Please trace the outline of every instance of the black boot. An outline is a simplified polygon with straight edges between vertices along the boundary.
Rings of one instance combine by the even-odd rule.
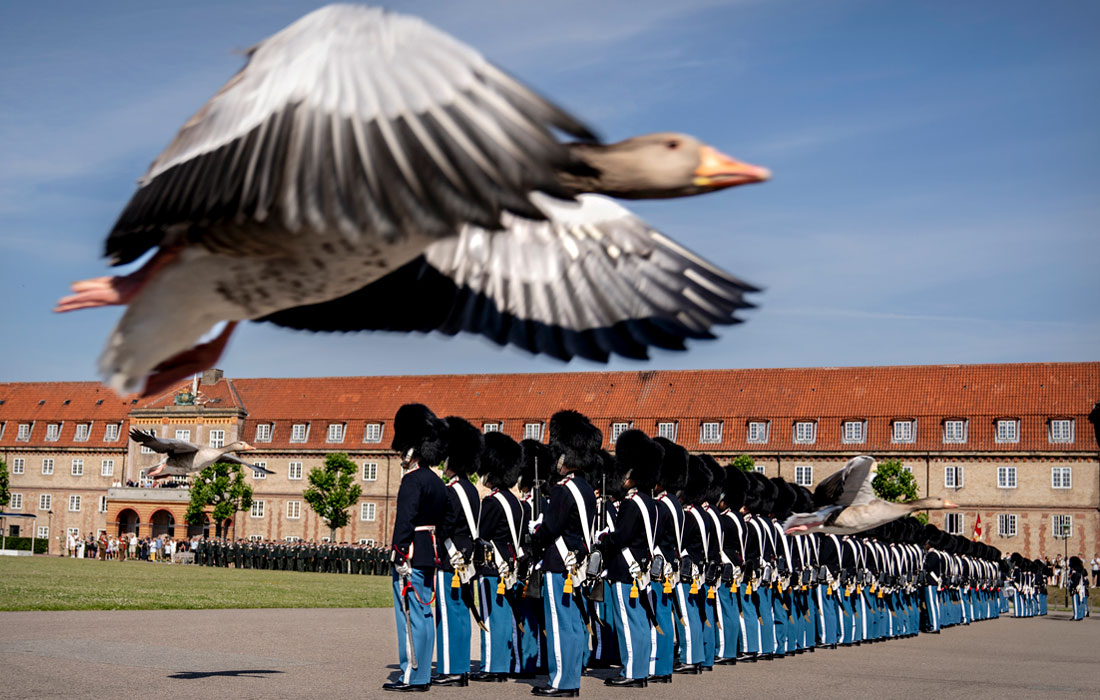
[[[432,678],[431,685],[444,686],[467,687],[469,684],[469,674],[441,674]]]
[[[623,687],[642,688],[647,687],[648,683],[646,678],[635,679],[623,677],[611,678],[605,680],[603,685],[615,687]]]
[[[429,684],[412,685],[399,682],[384,683],[382,689],[386,691],[407,692],[427,692],[430,688]]]
[[[579,689],[558,689],[548,685],[532,688],[531,694],[538,696],[549,697],[579,697]]]
[[[701,674],[702,670],[699,664],[676,664],[674,667],[673,672],[677,674]]]
[[[497,673],[481,671],[470,674],[469,679],[470,681],[483,682],[493,682],[502,683],[507,681],[509,677],[507,673]]]
[[[671,684],[673,679],[671,674],[667,675],[656,675],[650,676],[647,680],[651,683],[656,683]]]

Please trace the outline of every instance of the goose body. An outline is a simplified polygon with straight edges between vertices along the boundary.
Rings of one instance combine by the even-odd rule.
[[[106,254],[113,265],[130,263],[154,251],[142,268],[125,277],[103,277],[75,283],[57,312],[121,303],[129,307],[109,338],[98,367],[106,382],[119,392],[158,392],[215,362],[238,321],[258,320],[306,330],[376,330],[470,332],[566,360],[578,356],[605,362],[611,354],[646,358],[649,346],[683,350],[687,338],[711,338],[714,325],[730,324],[754,287],[717,268],[652,228],[604,195],[630,199],[688,196],[768,179],[768,170],[733,160],[687,135],[662,132],[602,145],[584,124],[489,63],[478,52],[416,18],[367,7],[335,4],[315,11],[249,50],[247,64],[188,121],[148,170],[106,240]],[[198,339],[222,322],[229,324],[214,340],[198,345]],[[578,140],[562,144],[555,131]]]
[[[155,452],[167,455],[165,461],[145,474],[149,477],[156,479],[172,476],[181,476],[200,471],[207,466],[219,462],[224,462],[246,466],[254,470],[268,474],[274,474],[265,468],[242,460],[230,453],[253,448],[247,443],[240,440],[220,448],[201,446],[184,440],[163,438],[133,428],[130,432],[130,438]]]
[[[877,461],[868,456],[859,456],[851,460],[839,471],[831,475],[820,483],[814,493],[814,504],[818,509],[811,513],[795,513],[785,520],[783,527],[785,534],[806,534],[812,532],[839,534],[853,534],[866,531],[901,518],[919,510],[953,508],[958,507],[953,503],[937,498],[920,499],[905,503],[884,502],[875,495],[872,483],[877,472]]]

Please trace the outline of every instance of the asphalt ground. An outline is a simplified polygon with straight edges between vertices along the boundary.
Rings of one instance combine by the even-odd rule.
[[[0,612],[0,698],[36,699],[155,700],[162,698],[221,698],[269,700],[285,698],[394,698],[396,694],[380,691],[381,683],[396,677],[396,631],[392,609],[253,609],[215,610]],[[582,679],[582,698],[652,697],[845,698],[906,699],[923,697],[979,700],[1084,698],[1100,696],[1100,616],[1073,623],[1065,612],[1044,618],[1018,619],[1005,618],[946,629],[941,634],[813,653],[772,661],[723,667],[701,676],[677,676],[673,684],[639,689],[607,688],[601,681],[616,671],[599,671]],[[432,688],[433,698],[524,698],[539,680],[473,685],[467,688]]]

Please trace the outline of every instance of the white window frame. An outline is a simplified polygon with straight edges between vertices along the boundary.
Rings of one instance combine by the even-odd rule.
[[[23,507],[23,494],[20,492],[10,492],[10,499],[9,506],[12,511],[22,511]]]
[[[327,429],[326,436],[326,442],[336,444],[344,442],[346,430],[346,423],[330,423]]]
[[[288,543],[294,543],[302,540],[299,536],[289,535],[284,537],[284,541]]]
[[[766,468],[764,464],[754,464],[753,468],[754,472],[762,474],[766,474]]]
[[[1072,489],[1072,467],[1066,467],[1052,467],[1052,475],[1051,484],[1053,489]]]
[[[41,473],[44,475],[53,475],[55,466],[53,458],[43,458],[41,468]]]
[[[747,429],[747,442],[755,444],[766,444],[769,439],[769,433],[770,421],[749,421]]]
[[[115,462],[113,458],[105,458],[101,460],[101,476],[114,476],[114,466]]]
[[[91,431],[92,427],[92,423],[77,423],[74,438],[74,442],[87,442],[90,438]]]
[[[800,465],[795,467],[795,484],[797,485],[809,487],[813,484],[813,465]]]
[[[254,480],[262,480],[267,478],[267,473],[258,470],[252,469],[252,476]],[[267,468],[267,461],[254,461],[253,464],[260,467]]]
[[[1013,489],[1017,488],[1017,470],[1015,466],[997,466],[997,485],[999,489]]]
[[[484,422],[482,428],[483,434],[487,434],[491,432],[502,432],[502,422]]]
[[[964,513],[950,512],[944,514],[944,525],[943,530],[949,534],[956,535],[960,535],[964,532],[965,526]],[[957,529],[952,529],[950,524],[953,520],[957,520]]]
[[[722,429],[723,425],[722,421],[703,421],[700,427],[700,443],[707,444],[717,444],[721,442],[722,438]]]
[[[797,444],[814,444],[816,440],[816,421],[796,421],[793,426],[792,441]]]
[[[104,434],[104,442],[117,442],[121,434],[121,423],[109,423],[105,425]]]
[[[299,520],[301,517],[301,501],[295,500],[287,501],[286,514],[286,518],[289,520]]]
[[[49,539],[49,526],[41,526],[41,525],[37,527],[37,539]]]
[[[39,500],[38,511],[48,511],[52,509],[52,494],[46,493],[41,493],[39,496]]]
[[[361,538],[357,541],[359,545],[373,546],[375,541],[373,538]]]
[[[842,442],[846,444],[863,444],[866,440],[866,421],[858,420],[844,421],[842,428],[843,430],[843,437]]]
[[[289,442],[294,443],[303,443],[308,441],[309,427],[309,423],[292,424],[291,434]]]
[[[943,426],[943,444],[966,444],[968,435],[968,422],[964,419],[949,419],[944,421]]]
[[[1015,419],[997,419],[995,426],[995,443],[1019,443],[1019,420]]]
[[[18,427],[16,440],[19,442],[29,442],[33,428],[33,423],[20,423]]]
[[[362,480],[369,482],[377,481],[378,475],[378,461],[369,461],[362,464]]]
[[[101,513],[105,513],[107,511],[108,503],[108,497],[105,495],[100,495],[98,501],[97,512]]]
[[[1054,514],[1051,516],[1052,534],[1055,538],[1061,539],[1063,536],[1071,539],[1073,536],[1073,515],[1069,514]],[[1065,523],[1069,525],[1068,533],[1062,533],[1059,523]]]
[[[541,441],[543,434],[543,422],[528,422],[524,424],[524,439],[531,439]]]
[[[191,429],[176,429],[174,434],[176,440],[182,440],[187,442],[191,441]]]
[[[271,442],[273,433],[273,423],[258,423],[256,426],[256,430],[254,438],[254,442],[264,442],[268,443]]]
[[[260,519],[264,518],[265,501],[262,499],[253,499],[250,511],[250,518],[255,519]]]
[[[48,423],[46,432],[45,441],[48,442],[55,442],[59,441],[63,423],[60,422],[56,423]]]
[[[662,437],[672,442],[676,443],[677,431],[677,423],[674,421],[665,421],[657,423],[657,436]]]
[[[610,445],[614,446],[616,443],[619,436],[624,432],[630,429],[632,424],[629,422],[624,422],[620,421],[611,423],[610,438]]]
[[[73,458],[71,461],[71,476],[83,476],[84,472],[84,458]]]
[[[897,419],[892,422],[891,429],[891,443],[904,444],[914,443],[916,439],[916,421],[911,419]]]
[[[21,457],[16,457],[18,458],[13,458],[12,465],[12,475],[25,474],[25,458]]]
[[[77,540],[81,539],[80,538],[80,529],[76,527],[71,527],[66,529],[66,537],[71,536]]]
[[[377,505],[373,502],[363,502],[361,505],[360,520],[366,522],[372,522],[376,520],[377,514]]]
[[[998,515],[998,520],[997,525],[998,531],[998,535],[1002,537],[1015,537],[1018,532],[1018,519],[1016,514],[1003,513]]]
[[[913,467],[909,465],[903,465],[902,467],[903,471],[910,473],[908,474],[913,474]]]
[[[364,442],[369,443],[378,443],[382,442],[384,427],[384,423],[367,423],[364,430]],[[376,429],[376,434],[372,436],[372,429]]]
[[[1074,419],[1050,419],[1048,427],[1048,438],[1050,443],[1065,444],[1072,444],[1075,440],[1075,423]]]
[[[80,495],[76,494],[69,495],[68,506],[68,512],[81,512],[82,499]]]
[[[944,467],[944,488],[959,489],[963,487],[965,483],[964,471],[963,466],[957,465],[953,465]]]
[[[144,444],[141,444],[140,450],[140,454],[155,454],[155,451],[148,447]],[[143,430],[143,432],[147,432],[154,437],[157,437],[157,428],[148,428]]]
[[[303,463],[300,461],[293,461],[288,463],[288,480],[301,480],[303,477]]]
[[[208,446],[216,448],[221,448],[225,446],[226,434],[226,430],[222,429],[212,429],[208,431]]]

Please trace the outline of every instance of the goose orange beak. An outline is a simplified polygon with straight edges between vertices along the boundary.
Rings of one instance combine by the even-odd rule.
[[[958,504],[948,501],[944,500],[944,507],[947,508],[959,508]]]
[[[245,443],[243,448],[242,449],[242,450],[247,451],[255,450],[256,448],[247,443]]]
[[[702,146],[699,150],[700,160],[699,165],[693,173],[695,185],[703,187],[722,188],[761,182],[771,179],[771,171],[766,168],[738,161],[724,154],[709,146]]]

